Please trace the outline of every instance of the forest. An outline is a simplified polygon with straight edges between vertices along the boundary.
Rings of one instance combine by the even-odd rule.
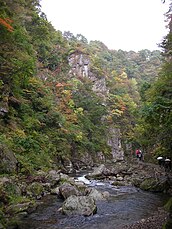
[[[80,168],[81,164],[97,163],[101,160],[108,161],[117,160],[121,157],[126,158],[134,157],[136,148],[141,148],[144,153],[145,162],[157,163],[156,158],[162,156],[172,158],[172,22],[171,11],[172,3],[169,4],[169,10],[166,14],[169,29],[160,46],[161,50],[150,51],[146,49],[138,51],[111,50],[100,41],[92,41],[88,42],[86,37],[81,34],[74,35],[71,31],[62,32],[54,28],[41,10],[41,0],[0,0],[0,109],[0,176],[8,175],[29,176],[40,170],[45,171],[52,169],[63,169],[66,164],[72,164],[75,170]],[[110,138],[115,138],[118,146],[112,156],[112,144],[108,144]],[[6,198],[0,185],[0,200],[5,203],[13,200]],[[4,205],[0,203],[0,219],[3,211]],[[115,156],[115,152],[119,153],[119,158]]]

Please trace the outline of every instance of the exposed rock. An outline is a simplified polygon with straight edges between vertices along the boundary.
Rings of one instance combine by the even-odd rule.
[[[50,183],[51,183],[51,187],[56,187],[60,181],[60,176],[59,171],[54,170],[50,170],[48,173],[48,176],[47,174],[46,178],[49,184]]]
[[[96,213],[97,209],[95,202],[93,198],[88,196],[70,196],[70,197],[66,199],[62,206],[62,210],[64,214],[69,215],[78,215],[89,216]]]
[[[95,69],[95,67],[90,58],[87,54],[79,50],[74,51],[76,52],[72,52],[68,58],[69,64],[70,66],[69,77],[72,77],[73,75],[77,77],[77,79],[85,78],[89,79],[92,84],[92,90],[100,97],[102,101],[102,105],[106,106],[106,101],[108,97],[109,93],[109,90],[106,85],[107,84],[106,79],[106,75],[104,75]],[[110,147],[111,147],[111,151],[112,157],[114,161],[123,160],[124,156],[124,153],[121,144],[121,138],[120,131],[119,129],[114,127],[115,126],[111,126],[108,131],[107,136],[107,142]],[[102,153],[101,151],[100,154]]]
[[[123,177],[119,176],[117,176],[117,181],[123,181],[125,179]]]
[[[67,199],[68,197],[72,195],[77,195],[75,196],[80,195],[80,192],[78,191],[76,187],[68,183],[65,183],[59,187],[59,191],[60,195],[64,198],[62,199]]]
[[[121,160],[125,159],[124,158],[124,152],[122,148],[121,143],[120,130],[117,128],[112,127],[109,130],[108,139],[108,143],[111,147],[112,149],[112,157],[114,162]]]
[[[36,211],[37,204],[32,202],[27,202],[25,203],[20,203],[12,205],[8,207],[7,212],[11,214],[16,214],[21,212],[25,212],[30,213],[34,211],[35,209]]]
[[[110,197],[110,193],[108,191],[104,191],[102,194],[105,199],[108,199]]]
[[[152,178],[145,179],[140,185],[140,188],[147,191],[158,192],[167,192],[167,190],[168,190],[170,186],[168,182],[167,177],[161,177],[160,179]]]
[[[72,52],[68,59],[69,63],[69,64],[71,67],[70,73],[68,74],[71,74],[84,77],[89,77],[89,73],[90,69],[89,64],[90,66],[90,61],[88,57],[89,56],[83,53],[78,51],[77,51],[73,53]]]
[[[113,165],[109,165],[105,166],[106,165],[102,164],[97,167],[95,167],[93,172],[88,174],[87,176],[86,174],[86,178],[90,179],[91,178],[100,179],[104,178],[108,178],[114,176],[123,177],[121,176],[125,174],[125,173],[129,174],[127,173],[128,169],[128,165],[127,167],[125,163],[114,163]],[[133,173],[128,173],[131,174]]]
[[[87,176],[86,174],[86,178],[89,178],[87,179],[92,178],[99,178],[103,176],[103,172],[105,169],[106,168],[104,164],[99,165],[101,166],[95,167],[93,172],[88,174]]]
[[[60,181],[61,183],[66,182],[73,184],[75,184],[74,180],[75,179],[65,174],[61,173],[60,174]]]
[[[123,182],[119,181],[113,181],[115,182],[111,183],[112,185],[117,186],[126,186],[126,184],[122,181]]]
[[[83,156],[82,154],[80,159],[78,158],[73,158],[72,162],[75,168],[79,169],[82,168],[80,169],[85,169],[92,168],[94,164],[93,159],[89,153],[84,153]]]
[[[16,171],[17,160],[14,154],[6,145],[2,144],[0,144],[0,174],[7,173],[15,173]]]
[[[47,182],[43,184],[42,184],[44,188],[46,191],[50,191],[53,194],[59,194],[59,191],[57,186],[61,185],[60,184],[68,184],[68,186],[72,187],[72,185],[75,185],[74,178],[68,176],[68,175],[61,173],[59,172],[61,171],[51,170],[46,177],[46,179],[49,181]],[[62,189],[63,185],[61,187]]]
[[[4,117],[8,112],[8,109],[4,107],[0,107],[0,116]]]
[[[88,196],[93,198],[95,201],[100,200],[105,200],[108,196],[108,192],[104,193],[104,194],[100,192],[94,188],[88,188],[86,191]]]
[[[60,194],[59,187],[55,187],[57,188],[51,189],[50,193],[53,195],[58,195],[59,197]]]

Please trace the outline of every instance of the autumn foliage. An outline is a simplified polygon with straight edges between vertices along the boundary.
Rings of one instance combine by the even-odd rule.
[[[14,30],[14,29],[11,25],[11,24],[13,21],[12,20],[8,18],[3,18],[5,19],[1,18],[0,19],[0,24],[4,26],[9,32],[13,32]]]

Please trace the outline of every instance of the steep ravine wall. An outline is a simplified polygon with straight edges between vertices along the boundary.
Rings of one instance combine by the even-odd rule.
[[[86,77],[90,79],[91,80],[93,85],[92,87],[93,91],[99,95],[102,100],[102,104],[106,105],[106,100],[108,96],[109,92],[109,91],[106,85],[106,76],[102,77],[99,76],[95,74],[91,71],[91,63],[90,59],[88,55],[81,52],[76,51],[71,54],[68,59],[69,60],[69,64],[71,68],[69,74],[72,78],[72,76],[76,76],[78,78],[82,77]],[[112,157],[114,161],[121,160],[123,160],[124,154],[124,152],[121,145],[121,141],[120,130],[111,125],[107,134],[107,142],[110,147],[111,147],[111,151]],[[101,156],[101,151],[100,154]]]

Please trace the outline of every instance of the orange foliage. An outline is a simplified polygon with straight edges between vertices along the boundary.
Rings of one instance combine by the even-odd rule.
[[[68,122],[71,123],[76,124],[77,122],[77,115],[75,114],[73,109],[71,109],[70,104],[70,102],[72,98],[72,94],[71,90],[67,89],[65,90],[64,86],[72,86],[72,85],[67,83],[61,82],[63,83],[58,82],[56,85],[57,91],[56,90],[57,94],[56,93],[58,100],[58,107],[59,109],[63,114]]]
[[[125,111],[126,110],[126,106],[124,104],[121,108],[121,111]]]
[[[65,85],[61,83],[57,83],[56,86],[57,87],[64,87]]]
[[[60,82],[56,84],[57,89],[59,87],[72,86],[71,84],[65,83],[60,83]]]
[[[8,18],[3,18],[5,19],[0,18],[0,24],[4,26],[9,32],[13,32],[14,30],[14,28],[9,24],[13,22],[12,20]]]

